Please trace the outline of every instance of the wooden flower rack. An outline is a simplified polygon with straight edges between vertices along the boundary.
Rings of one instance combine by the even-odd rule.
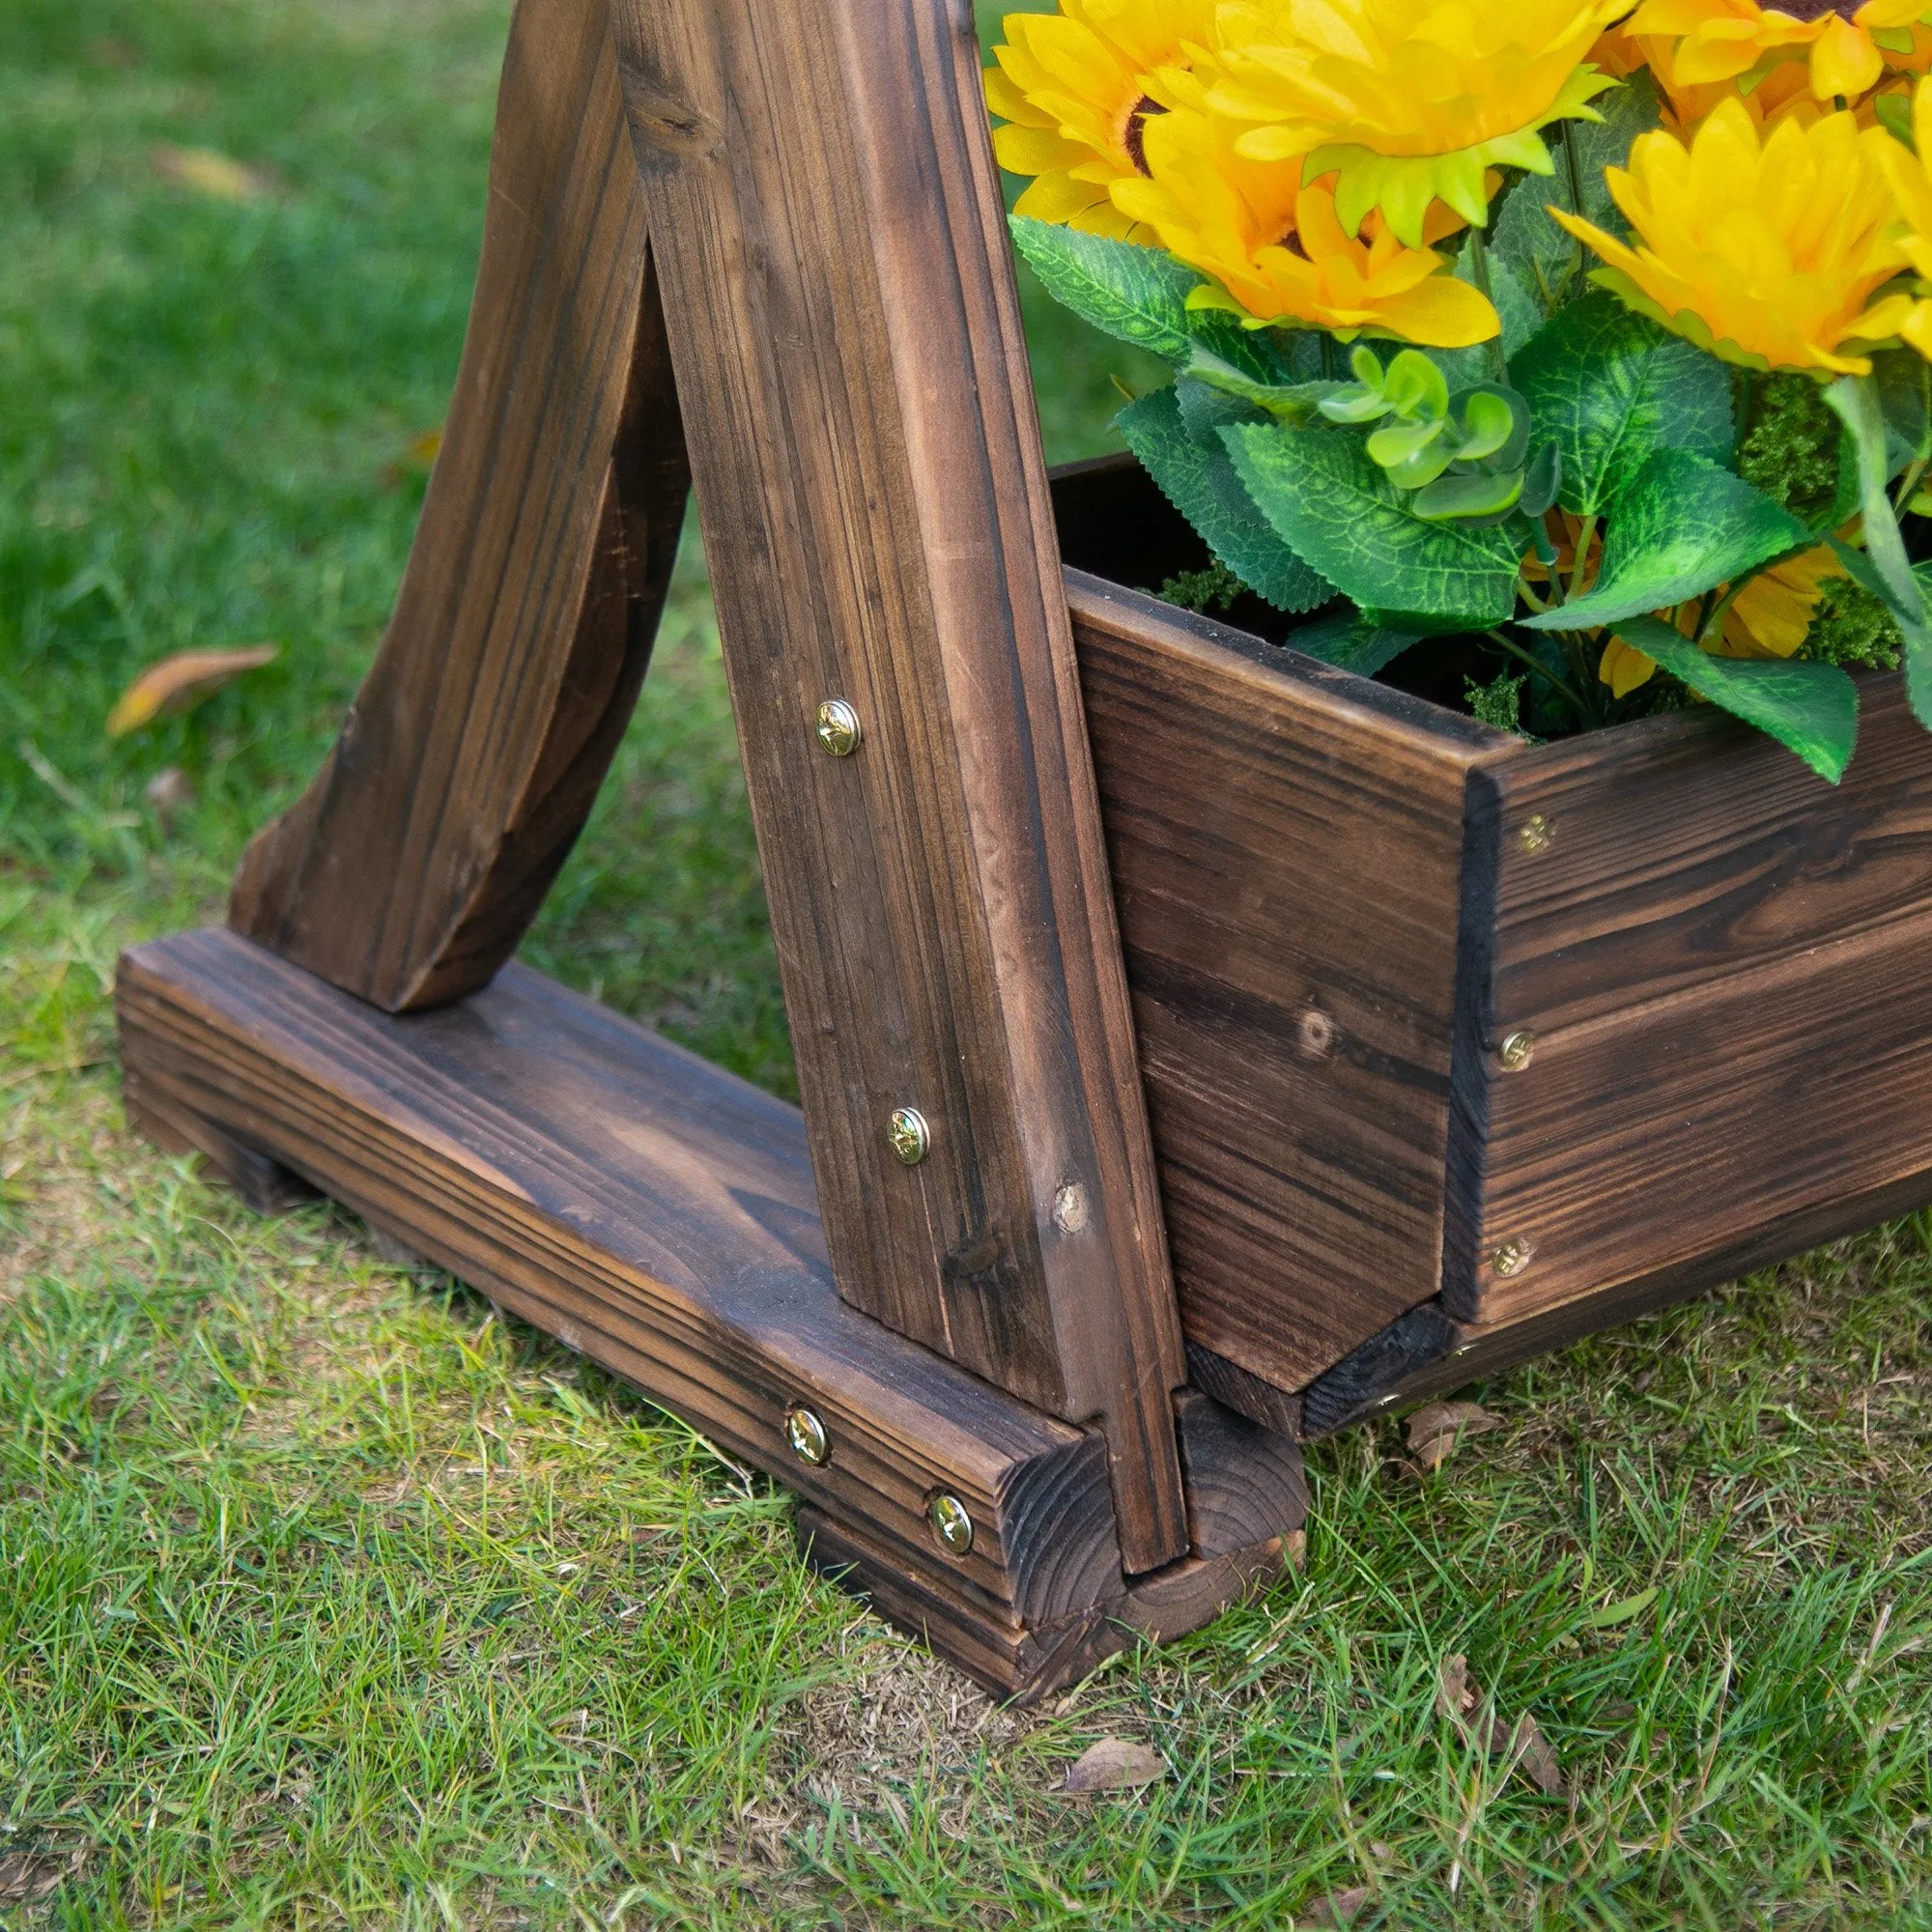
[[[1909,962],[1931,915],[1932,775],[1895,695],[1865,702],[1864,746],[1835,796],[1777,749],[1712,718],[1674,718],[1542,750],[1123,588],[1200,558],[1143,479],[1116,465],[1045,474],[965,0],[520,0],[502,83],[480,282],[443,445],[387,637],[325,770],[243,857],[225,929],[175,935],[126,954],[118,990],[129,1113],[167,1147],[198,1149],[264,1208],[317,1189],[614,1370],[797,1492],[809,1554],[994,1687],[1037,1694],[1128,1640],[1188,1630],[1276,1569],[1304,1511],[1299,1440],[1932,1196],[1926,997]],[[517,964],[506,964],[582,825],[637,696],[695,480],[804,1097],[796,1111]]]

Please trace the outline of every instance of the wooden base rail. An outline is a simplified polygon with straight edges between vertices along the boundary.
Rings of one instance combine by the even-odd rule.
[[[1191,1391],[1176,1406],[1189,1502],[1190,1556],[1129,1583],[1122,1576],[1102,1437],[1040,1413],[839,1300],[826,1262],[803,1124],[797,1110],[518,964],[459,1005],[416,1015],[384,1013],[229,930],[183,933],[131,951],[122,960],[118,1000],[129,1115],[163,1146],[202,1151],[258,1206],[280,1207],[313,1187],[624,1378],[737,1458],[797,1490],[808,1552],[989,1687],[1031,1697],[1069,1681],[1139,1635],[1169,1636],[1197,1626],[1280,1566],[1284,1537],[1301,1524],[1306,1503],[1297,1446]]]

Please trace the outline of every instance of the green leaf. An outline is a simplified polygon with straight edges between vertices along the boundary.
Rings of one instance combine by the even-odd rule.
[[[1515,507],[1521,497],[1523,473],[1520,469],[1498,473],[1478,471],[1439,477],[1417,492],[1410,506],[1417,517],[1430,521],[1457,518],[1497,517]]]
[[[1372,461],[1384,469],[1390,469],[1426,449],[1431,444],[1442,440],[1447,426],[1447,417],[1439,416],[1426,420],[1399,419],[1370,434],[1365,445]],[[1454,451],[1444,449],[1443,462],[1449,461]]]
[[[1269,603],[1292,613],[1312,610],[1332,598],[1332,587],[1303,562],[1249,497],[1219,438],[1233,431],[1208,427],[1201,438],[1190,433],[1174,387],[1144,396],[1115,420],[1131,449],[1163,492],[1228,568]]]
[[[1319,409],[1325,411],[1338,394],[1351,386],[1334,380],[1299,382],[1258,381],[1247,372],[1197,344],[1179,372],[1180,378],[1216,389],[1256,409],[1286,420],[1304,420]]]
[[[1512,381],[1530,407],[1536,440],[1553,440],[1562,454],[1561,504],[1576,514],[1602,514],[1622,484],[1661,448],[1685,449],[1721,464],[1733,448],[1730,378],[1720,361],[1627,308],[1608,292],[1595,291],[1560,311],[1523,349],[1512,364]]]
[[[1583,1627],[1599,1630],[1613,1628],[1634,1620],[1656,1601],[1660,1593],[1658,1586],[1653,1585],[1629,1597],[1601,1607],[1583,1618]]]
[[[1888,493],[1889,462],[1881,385],[1875,377],[1837,379],[1827,390],[1827,401],[1846,424],[1856,450],[1862,514],[1865,556],[1882,597],[1899,626],[1904,644],[1903,659],[1907,693],[1912,711],[1921,724],[1932,729],[1932,625],[1922,588],[1912,570]]]
[[[1672,607],[1814,541],[1808,527],[1732,473],[1683,449],[1662,449],[1654,453],[1615,500],[1596,586],[1584,596],[1522,620],[1531,629],[1575,632]]]
[[[1603,170],[1626,164],[1634,139],[1660,123],[1659,99],[1648,72],[1638,72],[1596,100],[1603,122],[1567,121],[1555,148],[1553,176],[1523,175],[1507,191],[1491,244],[1492,265],[1500,260],[1525,293],[1548,314],[1559,306],[1589,264],[1585,249],[1546,212],[1550,204],[1578,213],[1571,185],[1571,154],[1582,190],[1580,211],[1586,218],[1621,238],[1627,235],[1627,223],[1609,196]]]
[[[1527,535],[1513,524],[1476,527],[1428,522],[1413,515],[1407,502],[1369,458],[1360,436],[1340,427],[1273,425],[1234,425],[1219,432],[1252,498],[1295,552],[1358,604],[1415,621],[1418,634],[1485,629],[1507,619],[1515,608],[1517,568]]]
[[[1671,626],[1652,617],[1639,617],[1616,624],[1616,634],[1704,697],[1773,737],[1832,783],[1838,782],[1854,753],[1858,725],[1858,692],[1852,678],[1837,666],[1803,661],[1747,661],[1711,656]]]
[[[1289,634],[1288,646],[1333,666],[1370,678],[1404,651],[1421,640],[1424,634],[1383,625],[1346,601],[1340,608]]]
[[[1932,458],[1932,366],[1913,349],[1879,352],[1871,357],[1873,380],[1877,389],[1886,434],[1888,452],[1888,477],[1898,474],[1909,463]]]
[[[1196,346],[1185,299],[1202,278],[1163,251],[1011,214],[1009,222],[1017,249],[1054,298],[1101,331],[1148,351],[1178,366],[1187,361]]]

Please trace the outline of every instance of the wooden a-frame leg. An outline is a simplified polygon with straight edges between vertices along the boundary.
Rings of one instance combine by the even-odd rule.
[[[634,707],[674,560],[688,495],[688,463],[635,167],[622,119],[602,0],[526,0],[513,21],[498,107],[482,261],[463,362],[414,545],[384,643],[332,753],[304,796],[250,844],[233,888],[230,924],[332,982],[393,1011],[442,1004],[485,984],[514,951],[582,827]]]
[[[804,1494],[811,1552],[992,1684],[1040,1689],[1130,1634],[1185,1629],[1274,1565],[1302,1510],[1295,1446],[1187,1391],[1077,685],[971,43],[937,0],[809,0],[802,13],[623,0],[620,35],[639,185],[601,0],[520,0],[506,65],[478,299],[443,448],[389,634],[328,766],[242,863],[226,934],[182,934],[125,960],[120,998],[130,1115],[170,1146],[199,1148],[265,1208],[310,1184],[611,1367]],[[517,967],[497,979],[586,813],[642,676],[686,499],[686,415],[806,1103],[805,1119]],[[855,756],[828,758],[812,727],[820,696],[850,695],[865,730]],[[786,1406],[826,1404],[835,1450],[822,1468],[790,1454]],[[927,1158],[901,1165],[885,1133],[895,1105],[925,1114]],[[956,1493],[977,1526],[966,1551],[936,1539],[927,1506]]]

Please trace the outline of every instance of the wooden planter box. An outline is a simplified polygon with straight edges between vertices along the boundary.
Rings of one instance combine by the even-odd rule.
[[[1182,1317],[1196,1380],[1255,1417],[1314,1436],[1387,1403],[1440,1388],[1932,1201],[1932,751],[1893,675],[1864,679],[1860,748],[1843,785],[1832,790],[1770,740],[1701,709],[1536,748],[1435,704],[1124,588],[1206,562],[1198,542],[1132,464],[1110,460],[1059,472],[1055,500]]]

